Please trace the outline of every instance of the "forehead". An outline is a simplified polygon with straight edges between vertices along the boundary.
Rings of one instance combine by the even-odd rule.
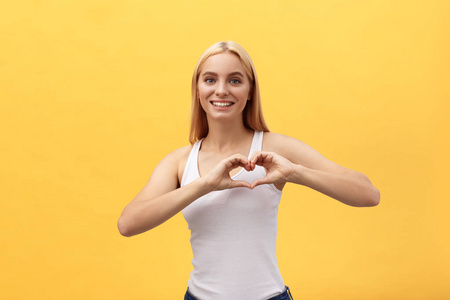
[[[245,71],[240,59],[237,55],[229,52],[223,52],[225,53],[220,53],[209,57],[204,63],[202,68],[201,73],[202,74],[206,72],[213,72],[219,74],[226,74],[236,72],[240,72],[245,75]]]

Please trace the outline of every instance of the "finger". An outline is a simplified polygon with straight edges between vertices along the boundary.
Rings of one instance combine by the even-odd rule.
[[[241,163],[246,163],[244,164],[248,163],[248,159],[244,156],[240,154],[235,154],[231,156],[226,159],[227,160],[234,163],[236,162]]]
[[[225,163],[227,171],[231,171],[231,170],[241,166],[245,168],[249,168],[249,163],[247,158],[239,154],[236,154],[232,156],[226,159],[225,158]]]
[[[251,186],[247,181],[239,180],[232,180],[231,184],[231,188],[242,187],[251,188]]]
[[[252,156],[250,159],[250,162],[253,163],[254,163],[260,160],[264,160],[270,156],[271,154],[271,152],[260,151],[256,151]]]
[[[245,170],[249,172],[253,170],[252,169],[250,163],[249,162],[246,164],[241,166],[245,169]]]
[[[257,160],[261,153],[261,151],[258,151],[254,152],[250,159],[250,163],[252,164]]]
[[[251,185],[250,188],[252,189],[257,186],[259,185],[266,184],[270,184],[272,183],[269,177],[265,176],[267,177],[265,177],[258,179],[254,180]]]
[[[255,168],[256,162],[257,161],[260,159],[262,152],[260,151],[256,151],[251,157],[249,162],[250,162],[251,167],[254,168]]]
[[[247,170],[250,168],[250,164],[247,162],[237,161],[235,161],[228,165],[227,170],[229,172],[234,169],[239,168],[237,167],[242,167]]]
[[[251,157],[250,162],[253,168],[256,165],[260,165],[260,166],[264,165],[265,162],[270,162],[272,159],[271,153],[269,152],[257,151],[259,152],[255,152],[255,154]]]

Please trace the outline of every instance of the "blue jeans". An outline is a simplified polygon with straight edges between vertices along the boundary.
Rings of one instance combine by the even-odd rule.
[[[286,286],[286,287],[285,291],[281,294],[277,296],[273,297],[267,300],[293,300],[293,298],[290,292],[289,287]],[[185,300],[199,300],[199,299],[192,295],[189,291],[189,288],[186,292],[184,299]]]

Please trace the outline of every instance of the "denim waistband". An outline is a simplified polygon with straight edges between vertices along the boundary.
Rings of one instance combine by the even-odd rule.
[[[267,300],[293,300],[290,290],[288,286],[286,286],[284,292],[281,294],[273,297]],[[188,288],[185,295],[184,300],[200,300],[190,293],[189,288]]]

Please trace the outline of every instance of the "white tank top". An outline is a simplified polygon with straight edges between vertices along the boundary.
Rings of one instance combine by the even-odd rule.
[[[278,268],[276,253],[277,219],[278,207],[282,193],[273,184],[259,185],[252,190],[242,187],[219,191],[214,191],[199,198],[181,211],[191,231],[191,245],[193,253],[192,263],[194,268],[190,275],[188,283],[189,291],[196,297],[200,299],[227,299],[248,299],[252,300],[267,299],[280,294],[284,291],[285,285]],[[199,177],[198,164],[198,154],[202,140],[194,144],[188,159],[181,182],[181,186],[187,185]],[[254,180],[265,176],[265,169],[257,165],[254,171],[248,172],[242,169],[231,178],[237,180],[244,180],[250,183]],[[261,150],[263,136],[263,132],[255,132],[248,158],[256,151]]]

